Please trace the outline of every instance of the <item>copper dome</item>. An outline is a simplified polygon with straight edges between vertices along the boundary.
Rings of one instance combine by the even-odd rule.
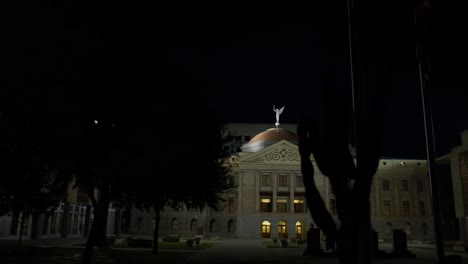
[[[277,141],[286,140],[294,142],[298,142],[298,138],[297,134],[283,128],[271,128],[267,130],[258,134],[249,141],[249,143],[251,143],[263,141]]]

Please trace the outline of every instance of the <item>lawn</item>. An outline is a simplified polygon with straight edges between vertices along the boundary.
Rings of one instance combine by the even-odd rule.
[[[270,240],[264,240],[262,243],[268,248],[282,248],[278,241],[276,243]],[[298,244],[293,242],[289,242],[288,240],[288,244],[287,248],[306,248],[306,245],[304,244]]]
[[[104,248],[95,250],[93,256],[93,263],[156,263],[183,263],[183,261],[197,252],[195,251],[210,247],[214,243],[202,243],[198,246],[191,248],[187,248],[183,242],[183,247],[177,243],[168,243],[173,245],[165,245],[166,243],[162,243],[161,250],[158,255],[153,255],[150,250],[133,250],[129,248],[125,249],[120,249]],[[82,248],[64,248],[46,247],[24,246],[21,251],[16,250],[16,246],[12,247],[8,247],[2,246],[0,250],[0,263],[19,264],[41,264],[52,263],[50,264],[61,263],[68,264],[75,263],[79,263],[83,250]],[[181,249],[173,251],[166,251],[163,249]]]

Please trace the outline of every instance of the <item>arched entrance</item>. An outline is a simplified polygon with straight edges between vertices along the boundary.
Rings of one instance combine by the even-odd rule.
[[[296,238],[298,239],[302,239],[303,237],[303,225],[300,221],[296,222],[295,228],[296,232]]]
[[[261,232],[262,238],[270,238],[271,236],[271,223],[267,221],[263,221],[261,227]]]
[[[281,240],[282,239],[288,238],[287,227],[287,225],[285,221],[279,221],[278,226],[278,236]]]

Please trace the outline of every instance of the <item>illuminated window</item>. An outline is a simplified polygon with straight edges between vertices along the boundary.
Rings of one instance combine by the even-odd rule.
[[[295,226],[296,226],[296,239],[302,239],[303,237],[303,225],[302,223],[298,221]]]
[[[279,221],[278,226],[278,235],[280,239],[283,238],[287,238],[287,225],[285,221]]]
[[[271,199],[267,198],[262,198],[260,202],[260,212],[272,212]]]
[[[288,203],[287,199],[277,199],[277,212],[287,212],[287,201]]]
[[[270,238],[271,234],[271,223],[267,221],[263,221],[261,225],[261,228],[262,238]]]
[[[304,213],[304,200],[302,199],[294,199],[294,212],[299,213]]]

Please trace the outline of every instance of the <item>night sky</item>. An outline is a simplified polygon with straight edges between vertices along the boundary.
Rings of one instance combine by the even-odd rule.
[[[154,1],[146,1],[145,5],[135,4],[102,3],[91,8],[84,4],[38,5],[10,11],[3,18],[4,37],[7,47],[2,52],[6,86],[15,91],[24,90],[24,96],[31,96],[45,87],[54,87],[67,97],[93,96],[101,90],[103,85],[97,84],[91,88],[79,85],[83,78],[93,78],[85,71],[89,67],[97,70],[108,69],[107,78],[115,78],[116,85],[135,86],[135,90],[151,90],[157,95],[163,88],[155,86],[148,77],[155,72],[169,67],[176,77],[204,84],[181,88],[180,94],[184,94],[184,89],[199,89],[208,99],[211,109],[223,115],[228,122],[264,122],[274,124],[275,116],[272,106],[285,107],[280,123],[296,123],[301,113],[305,112],[319,115],[325,83],[323,76],[331,70],[345,97],[351,92],[346,1],[324,1],[310,5],[281,4],[281,5],[226,3],[214,5],[191,5],[185,4],[163,5]],[[375,43],[380,43],[388,55],[392,89],[386,96],[384,140],[384,155],[414,158],[425,158],[425,144],[421,100],[415,54],[413,19],[410,1],[399,0],[395,1],[375,1],[369,29],[376,34]],[[437,155],[443,155],[460,143],[460,132],[468,127],[468,111],[466,81],[467,42],[463,34],[465,17],[458,7],[444,1],[434,1],[433,51],[433,108]],[[119,80],[129,71],[138,72],[140,83],[126,82]],[[153,100],[156,108],[165,103],[156,95]],[[111,39],[97,45],[100,38]],[[369,53],[374,52],[371,44]],[[2,94],[4,100],[9,94]]]
[[[149,5],[146,11],[147,25],[145,44],[150,52],[154,52],[193,78],[207,81],[214,109],[223,113],[230,122],[275,122],[272,106],[286,106],[281,122],[296,123],[301,112],[318,113],[317,106],[321,104],[321,91],[324,85],[322,76],[326,70],[332,69],[336,77],[336,83],[345,91],[351,89],[346,12],[346,3],[342,1],[324,1],[310,6],[282,5],[236,5],[209,7],[174,7]],[[371,7],[376,11],[370,17],[376,24],[369,27],[391,58],[389,62],[392,79],[390,92],[386,97],[384,156],[425,158],[425,142],[421,98],[415,53],[413,17],[411,1],[382,1]],[[464,17],[455,6],[439,1],[434,1],[433,37],[433,115],[437,155],[445,154],[453,147],[460,144],[460,132],[468,127],[468,110],[466,84],[463,77],[467,67],[460,62],[466,59],[466,41],[461,34]]]

